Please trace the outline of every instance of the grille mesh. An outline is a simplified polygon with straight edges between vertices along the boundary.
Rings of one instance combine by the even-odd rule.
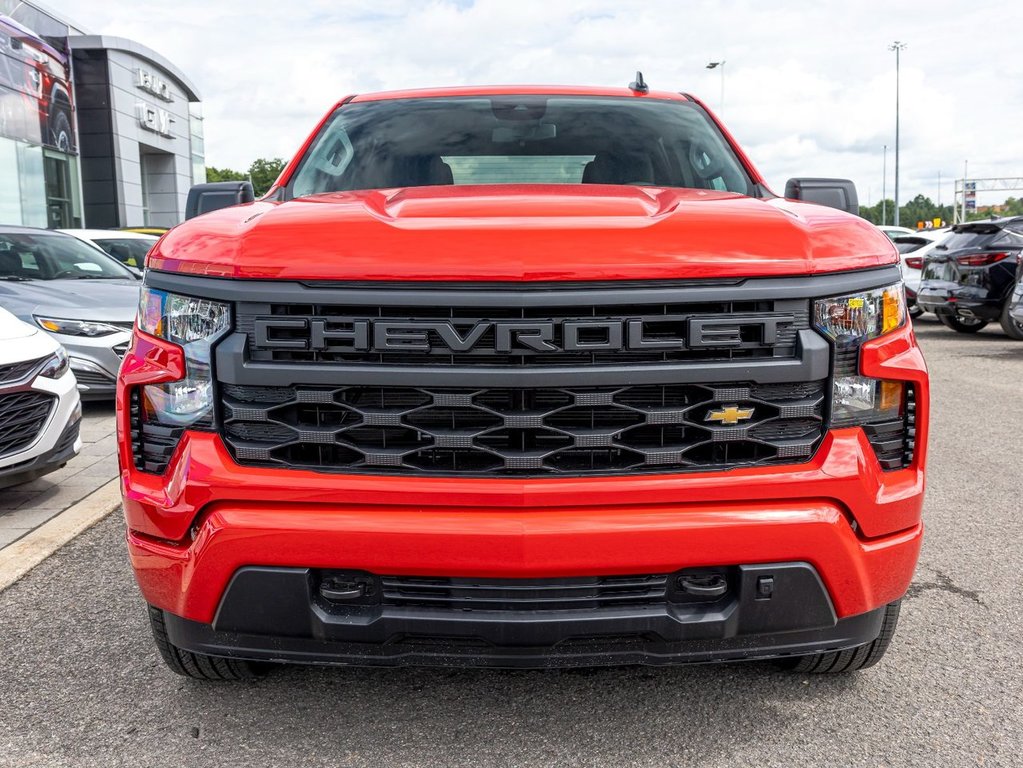
[[[886,472],[911,466],[915,455],[916,433],[916,403],[914,386],[907,384],[906,396],[903,415],[901,419],[880,423],[865,425],[863,428],[882,468]]]
[[[0,457],[15,454],[29,447],[37,438],[45,424],[56,398],[48,394],[32,391],[25,391],[0,395]]]
[[[678,471],[809,460],[823,436],[824,382],[770,385],[731,382],[719,385],[651,385],[586,388],[485,388],[477,389],[358,386],[328,388],[221,385],[223,433],[231,452],[239,463],[349,472],[526,475],[547,475],[631,471]]]
[[[40,358],[32,360],[0,365],[0,385],[11,384],[20,381],[28,376],[32,371],[41,366],[45,358]]]
[[[131,443],[134,463],[137,469],[157,474],[165,472],[174,451],[184,432],[184,428],[165,426],[148,421],[141,405],[141,397],[139,387],[131,388],[129,399],[131,434]]]
[[[542,611],[594,609],[663,604],[667,598],[667,574],[653,575],[617,576],[552,579],[479,579],[435,577],[380,577],[382,605],[460,611]]]

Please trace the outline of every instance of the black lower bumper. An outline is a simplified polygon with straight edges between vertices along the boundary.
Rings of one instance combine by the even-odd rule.
[[[988,321],[997,320],[1001,314],[1002,302],[998,297],[978,294],[975,290],[962,288],[955,284],[942,283],[938,285],[923,283],[916,296],[916,303],[921,309],[940,315],[964,315]]]
[[[807,563],[777,563],[723,568],[728,585],[725,595],[693,598],[674,590],[677,574],[667,576],[668,588],[660,600],[640,605],[618,605],[597,599],[587,608],[527,610],[485,608],[431,608],[370,599],[352,605],[322,600],[320,574],[309,569],[243,568],[234,576],[212,624],[203,624],[167,614],[166,625],[170,641],[179,648],[209,655],[282,662],[376,666],[429,666],[545,668],[639,664],[651,665],[772,658],[848,648],[872,641],[880,632],[883,609],[839,620],[817,572]],[[534,589],[535,580],[526,588],[504,580],[501,590]]]
[[[6,467],[0,468],[0,488],[3,488],[31,481],[63,467],[75,454],[74,445],[79,436],[81,421],[80,417],[67,425],[54,447],[49,451],[30,460]]]

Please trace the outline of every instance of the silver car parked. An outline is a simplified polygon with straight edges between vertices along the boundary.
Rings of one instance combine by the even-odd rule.
[[[34,228],[0,226],[0,306],[18,317],[51,333],[66,348],[83,399],[111,398],[114,394],[116,376],[120,361],[127,349],[137,308],[140,286],[139,276],[99,249],[68,235]]]

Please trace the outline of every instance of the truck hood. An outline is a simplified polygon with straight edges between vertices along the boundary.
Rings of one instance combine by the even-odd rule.
[[[889,239],[864,220],[830,208],[778,199],[766,200],[717,191],[598,185],[501,186],[427,187],[325,194],[283,202],[258,202],[206,214],[171,230],[149,255],[149,268],[224,277],[309,280],[398,281],[549,281],[641,280],[799,275],[897,264],[897,254]]]

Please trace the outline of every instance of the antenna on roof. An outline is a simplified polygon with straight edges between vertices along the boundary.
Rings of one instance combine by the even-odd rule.
[[[635,81],[629,83],[629,89],[638,93],[645,93],[649,92],[649,87],[645,82],[641,71],[637,71]]]

